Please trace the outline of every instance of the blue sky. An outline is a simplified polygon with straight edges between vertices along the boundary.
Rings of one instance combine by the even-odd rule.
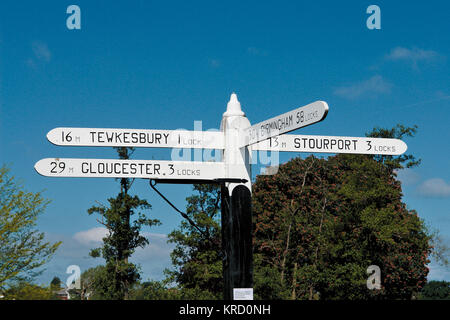
[[[53,201],[39,220],[38,227],[52,240],[64,240],[63,245],[40,280],[47,283],[55,274],[66,280],[65,268],[74,263],[83,270],[100,262],[88,257],[89,249],[97,246],[103,233],[95,218],[85,212],[96,200],[104,201],[118,192],[117,183],[111,179],[55,179],[38,176],[33,167],[37,160],[48,157],[111,158],[116,156],[111,148],[56,147],[46,140],[46,133],[56,127],[87,127],[161,129],[194,129],[194,121],[202,120],[203,129],[218,128],[230,94],[235,91],[248,118],[255,123],[317,100],[325,100],[331,108],[324,122],[293,132],[299,134],[362,136],[376,126],[389,128],[398,123],[420,126],[417,136],[407,140],[408,152],[423,160],[420,167],[402,172],[404,199],[410,209],[416,209],[429,226],[438,229],[446,241],[450,242],[450,185],[449,158],[450,78],[449,3],[444,1],[410,2],[394,1],[346,1],[344,5],[335,1],[170,1],[3,1],[0,5],[0,162],[10,165],[13,174],[31,191],[45,190],[44,195]],[[153,245],[136,253],[135,261],[142,265],[143,278],[161,279],[164,268],[170,265],[170,247],[165,242],[165,236],[179,224],[180,217],[141,180],[136,182],[134,191],[153,205],[150,215],[161,220],[162,225],[145,231]],[[159,188],[181,209],[185,206],[185,198],[191,194],[191,187],[164,185]],[[368,30],[366,7],[375,3],[381,8],[381,30]],[[66,9],[73,3],[81,8],[81,30],[68,30]],[[137,149],[135,159],[170,159],[170,149]],[[450,271],[432,264],[430,278],[450,280]],[[281,155],[282,163],[299,154],[290,153]]]

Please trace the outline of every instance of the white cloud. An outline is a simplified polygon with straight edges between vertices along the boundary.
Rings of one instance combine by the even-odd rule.
[[[213,68],[217,68],[220,67],[221,63],[218,59],[210,59],[209,61],[209,65]]]
[[[366,80],[346,86],[342,86],[335,89],[333,94],[349,99],[356,99],[369,94],[378,94],[389,93],[391,90],[392,84],[386,81],[380,75],[376,75]]]
[[[140,263],[158,258],[164,258],[169,257],[171,251],[172,251],[175,245],[167,243],[168,238],[166,234],[149,233],[143,233],[141,234],[149,240],[149,244],[142,248],[138,248],[133,256],[133,259]]]
[[[51,60],[52,55],[46,43],[44,43],[40,41],[34,41],[32,44],[32,48],[35,58],[41,61],[48,62]]]
[[[138,248],[132,256],[131,262],[140,265],[142,272],[142,280],[144,281],[149,279],[156,280],[160,280],[164,278],[163,270],[172,266],[171,261],[170,254],[176,246],[172,243],[167,243],[168,238],[166,234],[150,233],[144,233],[141,234],[147,237],[150,243],[143,248]]]
[[[54,257],[46,266],[44,273],[39,277],[38,282],[48,284],[54,276],[58,276],[64,282],[69,275],[65,273],[68,265],[78,265],[82,272],[99,264],[103,264],[106,262],[101,258],[93,258],[88,255],[91,249],[100,247],[102,239],[107,233],[106,228],[99,227],[78,232],[71,236],[59,234],[46,234],[46,240],[51,242],[62,241],[62,245],[58,249]],[[143,248],[138,248],[132,256],[130,262],[141,265],[141,275],[143,280],[151,279],[160,280],[164,278],[163,270],[171,266],[170,254],[176,245],[167,243],[168,238],[166,234],[144,232],[141,234],[149,239],[149,244]]]
[[[432,50],[425,50],[418,48],[414,48],[410,49],[402,47],[397,47],[393,49],[392,49],[390,53],[386,56],[386,59],[391,60],[408,60],[412,61],[429,60],[436,58],[438,56],[437,52],[436,52]]]
[[[247,52],[249,55],[258,56],[267,56],[268,54],[268,52],[259,48],[253,47],[249,47],[247,48]]]
[[[29,57],[25,60],[25,64],[29,67],[35,70],[36,70],[39,65],[42,64],[49,63],[52,57],[52,54],[48,47],[46,43],[39,41],[33,41],[31,45],[31,48],[33,53],[31,57]]]
[[[131,258],[131,262],[141,264],[144,270],[145,271],[149,265],[154,269],[160,268],[158,262],[164,262],[164,267],[168,267],[170,260],[170,254],[175,245],[167,243],[168,238],[166,234],[143,232],[140,234],[149,240],[149,244],[142,248],[137,248]],[[87,252],[92,248],[101,246],[103,238],[108,235],[108,230],[102,226],[84,231],[77,232],[73,237],[76,243],[66,248],[73,252],[77,252],[78,256],[80,251]]]
[[[432,261],[427,267],[429,268],[429,272],[427,277],[428,281],[432,280],[441,281],[450,281],[450,269],[437,264],[436,262]]]
[[[392,49],[390,53],[385,56],[385,59],[391,61],[403,61],[411,63],[414,68],[416,68],[419,62],[430,62],[434,60],[440,56],[436,51],[430,50],[426,50],[414,47],[410,49],[402,47],[397,47]]]
[[[155,233],[143,232],[142,231],[141,235],[149,238],[158,239],[162,239],[166,241],[168,238],[166,234]]]
[[[35,62],[32,58],[28,58],[25,62],[29,67],[34,69],[36,68],[36,64]]]
[[[73,239],[84,245],[94,244],[102,242],[102,239],[108,235],[108,231],[106,228],[102,227],[96,227],[98,228],[94,228],[84,231],[77,232],[73,237]]]
[[[438,197],[442,198],[446,197],[450,197],[450,184],[449,184],[442,179],[438,178],[432,178],[434,179],[429,179],[423,182],[417,189],[418,193],[424,196],[431,197]]]

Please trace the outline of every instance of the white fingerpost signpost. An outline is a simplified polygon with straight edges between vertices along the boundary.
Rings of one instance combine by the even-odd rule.
[[[142,129],[73,128],[62,127],[53,129],[47,134],[48,141],[59,146],[83,146],[163,148],[206,149],[222,150],[221,162],[149,160],[46,158],[38,161],[35,165],[36,172],[46,177],[136,178],[149,179],[152,188],[156,182],[167,183],[215,183],[221,185],[221,208],[224,296],[224,300],[239,299],[253,299],[252,215],[251,210],[251,178],[252,150],[294,152],[367,154],[374,155],[401,155],[407,150],[407,146],[402,140],[377,138],[303,135],[292,135],[287,133],[319,122],[325,119],[329,110],[328,104],[323,101],[317,101],[256,124],[252,126],[243,111],[235,93],[232,93],[220,125],[220,132],[202,131]]]

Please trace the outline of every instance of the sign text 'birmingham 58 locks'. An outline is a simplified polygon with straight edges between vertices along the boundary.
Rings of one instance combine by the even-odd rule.
[[[322,121],[327,115],[329,108],[327,103],[323,101],[318,101],[296,109],[278,116],[256,124],[243,130],[243,146],[250,145],[267,139],[276,136],[313,124]]]

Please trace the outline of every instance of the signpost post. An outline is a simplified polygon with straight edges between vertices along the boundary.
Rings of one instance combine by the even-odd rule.
[[[54,177],[96,177],[119,178],[140,178],[173,183],[216,183],[221,185],[221,203],[224,300],[249,298],[253,291],[252,221],[251,208],[251,150],[321,153],[344,153],[382,155],[400,155],[408,149],[402,140],[382,138],[287,135],[286,133],[324,120],[329,110],[327,103],[322,101],[315,102],[251,126],[243,111],[235,93],[232,93],[220,125],[221,132],[176,130],[114,129],[86,128],[55,128],[47,134],[48,140],[55,145],[66,146],[142,147],[214,149],[222,150],[222,162],[147,160],[88,159],[62,158],[48,158],[40,160],[35,164],[36,171],[43,176]]]
[[[231,176],[238,175],[249,181],[245,183],[225,183],[221,185],[221,207],[223,255],[224,300],[233,300],[233,288],[252,288],[253,284],[252,222],[251,209],[251,162],[249,148],[240,146],[241,134],[243,129],[250,127],[250,122],[245,116],[235,93],[233,93],[227,105],[227,109],[222,118],[221,126],[225,139],[225,148],[223,152],[223,161],[225,165],[226,175]]]

